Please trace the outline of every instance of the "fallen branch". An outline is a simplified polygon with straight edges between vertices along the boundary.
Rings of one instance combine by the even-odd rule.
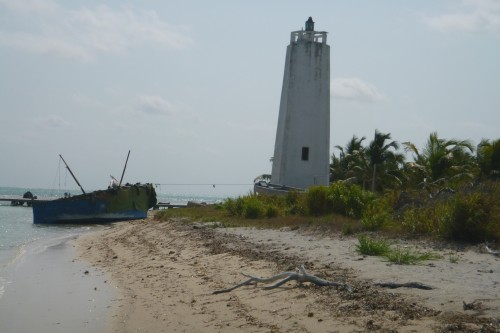
[[[384,287],[392,289],[394,289],[403,287],[408,288],[413,288],[426,290],[430,290],[434,289],[433,287],[423,284],[419,282],[395,283],[397,282],[381,282],[379,283],[375,283],[376,286]]]
[[[298,272],[283,272],[268,278],[261,278],[257,277],[247,274],[242,273],[244,276],[250,278],[232,287],[220,290],[213,291],[213,294],[217,294],[229,292],[242,286],[247,285],[255,285],[258,283],[268,283],[273,282],[279,280],[279,281],[272,285],[263,287],[263,289],[268,290],[276,288],[284,284],[289,281],[294,280],[300,283],[305,282],[310,282],[316,285],[321,286],[331,286],[348,290],[348,291],[352,291],[352,288],[348,285],[322,279],[313,275],[311,275],[305,270],[304,266],[300,266]]]
[[[487,253],[491,254],[495,256],[500,256],[500,251],[494,251],[489,248],[488,245],[485,245],[484,247]]]
[[[482,309],[482,303],[476,300],[471,303],[465,303],[467,302],[463,301],[463,308],[465,311],[468,310],[478,310]]]

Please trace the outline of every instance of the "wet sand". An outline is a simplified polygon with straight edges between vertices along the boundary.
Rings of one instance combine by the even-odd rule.
[[[113,301],[110,332],[352,332],[356,331],[439,332],[500,332],[500,258],[481,252],[479,247],[452,249],[446,246],[413,241],[400,241],[399,246],[422,251],[432,251],[441,255],[442,259],[406,266],[389,264],[381,258],[360,256],[355,252],[356,236],[346,237],[308,228],[272,230],[263,230],[243,228],[196,228],[182,220],[161,222],[149,220],[117,223],[106,229],[82,237],[77,241],[80,258],[109,273],[112,281],[119,287],[121,297]],[[308,272],[322,278],[350,285],[352,290],[320,287],[306,283],[289,282],[274,290],[265,290],[259,286],[244,286],[230,292],[214,295],[213,291],[230,287],[244,280],[241,272],[263,277],[294,269],[304,263]],[[374,285],[379,282],[417,282],[432,286],[432,290],[409,288],[390,289]],[[463,302],[474,304],[472,309],[464,309]]]
[[[7,273],[8,284],[0,300],[0,332],[37,332],[41,333],[68,332],[82,333],[89,332],[107,332],[113,299],[119,294],[117,289],[110,284],[105,274],[94,266],[90,266],[87,262],[82,262],[77,259],[74,244],[75,236],[39,241],[30,244],[24,249],[25,253],[12,264]]]

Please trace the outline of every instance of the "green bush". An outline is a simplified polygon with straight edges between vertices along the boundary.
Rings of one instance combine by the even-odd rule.
[[[278,217],[280,215],[279,208],[273,205],[268,205],[266,209],[266,216],[267,218],[271,218]]]
[[[229,213],[229,214],[237,216],[241,216],[243,213],[244,208],[245,204],[245,199],[241,196],[235,199],[231,198],[226,199],[224,203],[223,202],[223,206]]]
[[[328,196],[328,201],[332,208],[332,211],[336,213],[351,217],[360,218],[364,209],[368,203],[372,202],[376,197],[376,195],[370,192],[362,190],[358,185],[353,185],[349,186],[342,183],[334,183],[329,187]]]
[[[284,214],[287,215],[301,215],[306,214],[305,202],[305,198],[304,194],[294,191],[288,193],[285,197],[283,207],[284,205]]]
[[[383,200],[377,200],[370,203],[364,208],[360,221],[363,229],[373,231],[380,230],[383,226],[388,224],[391,219],[391,207]]]
[[[423,207],[406,209],[403,214],[401,220],[401,224],[404,230],[411,233],[433,235],[447,239],[471,242],[481,242],[489,240],[500,240],[500,207],[499,202],[500,192],[498,184],[494,184],[465,189],[443,200],[428,200]]]
[[[477,192],[470,194],[457,194],[450,202],[450,214],[449,218],[443,221],[441,228],[444,237],[456,240],[475,242],[482,242],[488,240],[498,240],[500,236],[500,222],[498,212],[498,200],[484,193]]]
[[[242,215],[246,218],[255,219],[260,218],[264,216],[265,208],[264,204],[256,197],[254,196],[250,196],[246,201],[244,205],[244,215]]]
[[[236,215],[235,202],[236,200],[232,198],[228,198],[223,201],[222,206],[228,213],[232,215]]]
[[[329,212],[327,199],[328,195],[328,188],[323,186],[315,186],[310,188],[306,193],[306,202],[309,214],[316,216],[323,215]]]
[[[401,223],[405,231],[415,234],[433,234],[437,236],[441,235],[441,228],[440,226],[448,220],[450,215],[448,205],[445,203],[428,207],[407,209],[403,214]]]

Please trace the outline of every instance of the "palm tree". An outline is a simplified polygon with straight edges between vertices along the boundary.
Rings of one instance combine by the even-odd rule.
[[[395,141],[385,142],[391,140],[391,133],[384,134],[375,129],[374,139],[370,144],[366,151],[370,161],[370,165],[372,169],[372,183],[371,190],[375,192],[377,169],[379,169],[383,176],[388,176],[392,178],[396,177],[396,174],[392,172],[388,172],[390,168],[384,168],[382,167],[391,165],[390,171],[397,171],[393,168],[398,168],[400,163],[403,163],[404,159],[404,155],[397,153],[400,145]]]
[[[354,134],[350,141],[346,144],[345,148],[338,145],[334,147],[339,150],[339,158],[332,153],[332,162],[330,166],[331,170],[331,181],[340,180],[347,180],[352,181],[356,178],[355,180],[360,183],[363,181],[356,169],[359,171],[360,163],[361,165],[365,154],[365,149],[361,143],[366,139],[365,137],[359,138]]]
[[[500,139],[495,140],[491,143],[489,140],[483,139],[477,147],[476,157],[480,170],[480,177],[487,177],[496,178],[500,177]]]
[[[412,142],[404,142],[405,150],[414,154],[414,162],[407,164],[408,168],[415,171],[418,176],[424,183],[428,180],[433,184],[435,184],[446,181],[454,177],[472,177],[471,169],[473,168],[473,160],[471,154],[474,150],[472,143],[468,140],[448,140],[439,138],[437,132],[430,133],[430,135],[423,149],[420,152]]]

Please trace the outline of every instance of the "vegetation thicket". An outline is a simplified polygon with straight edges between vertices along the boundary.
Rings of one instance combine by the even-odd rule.
[[[475,148],[469,140],[450,140],[439,138],[437,133],[431,133],[423,149],[418,149],[412,142],[405,142],[401,145],[391,139],[391,135],[375,131],[374,139],[365,147],[363,143],[366,138],[352,137],[345,147],[336,146],[339,155],[332,154],[330,168],[331,186],[314,186],[303,192],[291,192],[284,196],[270,196],[251,194],[226,200],[218,206],[220,217],[224,214],[233,220],[251,220],[268,221],[268,225],[282,226],[284,219],[295,221],[294,217],[300,217],[302,221],[328,223],[342,218],[342,232],[352,233],[358,230],[373,231],[377,230],[435,237],[469,242],[500,241],[500,140],[484,140]],[[412,156],[413,161],[405,162],[405,155],[399,151],[401,147]]]

